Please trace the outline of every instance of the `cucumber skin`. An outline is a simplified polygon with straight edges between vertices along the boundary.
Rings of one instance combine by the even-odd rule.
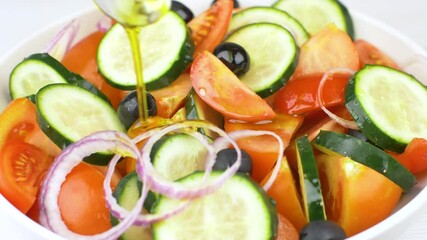
[[[261,186],[260,186],[252,179],[247,174],[239,173],[237,172],[233,177],[246,178],[250,184],[260,192],[260,196],[265,203],[268,213],[269,211],[271,222],[271,236],[267,239],[275,240],[277,236],[278,225],[279,223],[276,207],[275,201],[271,198],[268,195]],[[191,174],[176,181],[178,182],[183,181],[187,179],[190,179],[197,175],[202,175],[205,173],[202,171],[198,171]],[[152,208],[152,213],[156,213],[156,207],[158,207],[160,203],[162,198],[168,198],[161,194],[154,204]],[[153,231],[153,240],[164,240],[157,238],[155,228],[155,223],[152,227]],[[215,175],[219,175],[223,173],[222,171],[215,170],[210,174]]]
[[[336,154],[348,157],[353,160],[371,168],[385,176],[399,186],[405,191],[407,191],[415,185],[416,181],[415,176],[411,173],[402,165],[399,162],[379,148],[371,144],[358,139],[349,135],[328,131],[321,130],[317,136],[312,142],[315,148],[324,153],[330,154],[329,150]]]
[[[56,71],[70,84],[74,85],[79,86],[100,97],[107,101],[111,105],[110,101],[106,95],[102,93],[99,89],[92,84],[81,76],[68,70],[64,65],[54,58],[47,53],[37,53],[29,56],[22,61],[31,60],[36,60],[44,63],[48,65]],[[13,98],[12,91],[10,90],[12,100]],[[10,83],[9,86],[10,89]]]
[[[308,221],[321,220],[326,220],[325,205],[323,199],[321,187],[320,183],[320,179],[313,150],[307,135],[305,135],[295,140],[296,148],[299,153],[301,165],[305,165],[305,169],[301,169],[305,178],[306,175],[308,177],[303,179],[304,182],[309,181],[318,191],[320,198],[316,198],[315,201],[307,202],[307,210],[306,214]],[[310,169],[309,168],[307,172],[307,162],[312,163],[309,165]],[[303,193],[308,194],[309,192]]]
[[[159,89],[168,86],[178,78],[188,67],[193,61],[193,55],[195,48],[194,42],[191,38],[190,29],[187,26],[187,31],[185,40],[185,43],[180,50],[178,57],[174,63],[173,63],[171,68],[160,77],[149,82],[144,83],[147,91],[151,91]],[[121,85],[116,82],[112,81],[107,75],[103,73],[100,68],[100,73],[106,80],[110,85],[116,88],[124,90],[136,90],[136,81],[134,85]],[[104,37],[104,38],[108,36],[108,31]],[[100,56],[97,54],[97,58]],[[180,18],[179,16],[176,17]]]
[[[43,115],[38,107],[36,107],[36,116],[36,120],[41,130],[48,136],[50,140],[56,144],[59,148],[64,149],[69,145],[70,145],[74,142],[61,134],[59,131],[49,125],[48,121],[43,117]],[[103,166],[107,165],[115,154],[95,153],[91,155],[84,158],[83,161],[91,164]],[[35,97],[36,106],[37,106],[37,94]],[[107,104],[110,106],[112,105]]]
[[[365,111],[356,95],[357,80],[357,72],[349,81],[346,88],[345,93],[345,105],[347,109],[350,113],[364,135],[371,141],[380,147],[386,149],[399,153],[403,152],[407,144],[407,143],[400,142],[390,137],[386,134],[370,119],[369,114]],[[367,65],[359,71],[371,66],[372,65]]]
[[[289,66],[275,82],[268,87],[261,90],[255,92],[262,98],[266,98],[272,95],[282,88],[292,76],[296,69],[299,61],[299,55],[300,50],[295,41],[294,39],[294,48],[296,49],[294,58],[292,62]],[[229,40],[234,34],[238,34],[239,31],[247,27],[253,25],[262,24],[264,23],[253,23],[240,28],[235,31],[223,41],[225,42],[229,41]],[[268,23],[268,24],[275,25],[283,29],[289,33],[292,37],[292,35],[287,29],[282,27],[282,26],[272,23]],[[235,42],[235,43],[240,44],[240,43]],[[230,41],[233,42],[235,41]]]

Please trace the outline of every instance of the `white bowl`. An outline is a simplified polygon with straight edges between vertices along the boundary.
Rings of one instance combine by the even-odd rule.
[[[405,193],[394,213],[388,218],[374,226],[348,239],[351,240],[384,239],[397,239],[402,232],[410,225],[418,219],[420,211],[427,202],[427,174],[417,176],[418,183],[410,192]],[[404,65],[408,60],[412,59],[416,56],[427,56],[426,52],[414,42],[397,31],[365,15],[350,10],[355,26],[356,37],[365,39],[372,43],[396,60],[399,65]],[[14,66],[18,63],[25,57],[42,49],[56,33],[60,29],[69,22],[72,18],[64,19],[40,31],[20,44],[7,55],[0,60],[0,79],[4,79],[0,83],[0,111],[10,102],[7,79]],[[27,232],[32,239],[58,240],[64,239],[34,222],[21,213],[8,202],[4,197],[0,195],[0,207],[8,215],[12,217],[11,224],[18,224],[23,232]],[[102,15],[97,9],[93,8],[76,14],[75,18],[82,22],[80,29],[75,41],[77,41],[92,31],[96,30],[96,25],[99,19]],[[203,1],[183,0],[196,14],[208,7],[211,1]],[[260,5],[270,5],[275,0],[240,0],[241,6]]]

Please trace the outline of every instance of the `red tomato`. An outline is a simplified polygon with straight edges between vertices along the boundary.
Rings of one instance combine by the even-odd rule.
[[[196,59],[197,56],[205,51],[213,52],[215,48],[223,39],[226,33],[232,16],[233,10],[234,5],[232,0],[218,0],[207,10],[203,13],[199,15],[189,22],[188,25],[191,30],[192,38],[194,42],[195,46],[195,51],[193,55]]]
[[[366,41],[362,39],[357,39],[359,40],[354,41],[354,43],[357,49],[358,55],[359,55],[360,67],[362,67],[366,64],[374,64],[387,66],[392,68],[399,69],[398,65],[388,56],[381,51],[373,45]]]
[[[184,73],[170,85],[164,88],[159,89],[151,92],[156,100],[157,112],[157,116],[165,118],[170,118],[178,111],[180,107],[182,107],[192,87],[190,77],[188,73]]]
[[[99,31],[91,34],[82,40],[74,46],[67,52],[62,61],[63,65],[69,70],[78,74],[93,84],[105,94],[109,99],[114,107],[116,108],[126,94],[126,92],[119,89],[113,87],[107,83],[103,77],[99,74],[98,69],[97,61],[96,59],[98,46],[105,33]]]
[[[357,50],[351,38],[347,34],[347,33],[339,29],[334,25],[329,25],[308,40],[301,48],[300,56],[298,65],[293,77],[297,78],[302,76],[319,73],[325,73],[327,70],[338,67],[343,67],[352,69],[356,71],[359,69],[359,59]]]
[[[410,171],[413,173],[418,173],[426,170],[427,168],[427,140],[422,138],[414,138],[407,146],[402,154],[396,156],[396,159]]]
[[[280,170],[272,185],[267,193],[276,203],[276,207],[278,214],[285,218],[289,222],[291,222],[292,227],[300,231],[307,222],[302,206],[300,201],[301,197],[299,193],[291,170],[286,159],[287,158],[283,158]],[[268,180],[272,173],[271,172],[262,180],[261,185],[264,185]],[[280,230],[280,217],[279,219],[279,228]],[[279,230],[279,236],[281,235]]]
[[[41,181],[54,156],[55,156],[61,151],[42,131],[39,127],[36,121],[36,109],[34,104],[26,98],[22,98],[12,101],[0,115],[0,193],[6,197],[14,206],[24,213],[28,211],[33,204]]]
[[[277,141],[274,137],[267,135],[261,135],[263,136],[258,136],[239,139],[236,143],[252,157],[253,165],[252,178],[259,182],[268,174],[276,162],[279,150],[279,146]],[[233,123],[229,121],[225,121],[224,126],[226,132],[232,132],[232,131],[248,129],[253,130],[264,130],[271,131],[279,135],[284,143],[285,147],[288,145],[290,140],[303,121],[303,117],[297,117],[281,114],[277,114],[275,118],[271,121],[263,124],[245,123]]]
[[[324,74],[313,74],[291,79],[284,87],[277,92],[274,103],[275,110],[285,114],[305,114],[314,110],[320,110],[320,105],[318,99],[318,90],[320,82]],[[321,98],[324,106],[328,107],[339,104],[344,103],[344,92],[349,79],[349,74],[333,74],[331,79],[326,80],[323,86],[323,90],[321,94]]]
[[[238,79],[236,75],[223,64],[220,60],[210,53],[206,51],[195,60],[192,66],[190,76],[193,87],[202,100],[206,102],[211,107],[229,118],[249,122],[257,122],[274,118],[275,113],[267,103],[242,82]]]
[[[103,193],[103,187],[104,175],[99,172],[89,165],[85,163],[81,163],[71,171],[66,178],[66,180],[63,184],[58,199],[59,206],[61,213],[63,219],[68,228],[77,233],[89,235],[99,233],[107,230],[111,228],[110,215],[109,211],[106,205]]]
[[[45,152],[33,145],[22,141],[10,141],[1,148],[0,159],[0,191],[2,195],[18,209],[25,214],[29,210],[34,203],[41,183],[44,177],[46,171],[54,159],[45,153]]]
[[[279,222],[277,231],[277,235],[276,240],[298,240],[299,238],[299,233],[292,224],[289,220],[280,214],[278,214],[278,218]]]

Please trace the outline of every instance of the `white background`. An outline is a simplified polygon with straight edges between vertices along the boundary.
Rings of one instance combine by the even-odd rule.
[[[91,0],[0,0],[0,59],[16,45],[21,41],[53,22],[84,9],[90,8],[93,4]],[[357,10],[380,20],[392,26],[412,39],[427,50],[427,31],[425,27],[427,20],[427,0],[343,0],[342,1],[348,8]],[[16,227],[16,223],[12,220],[0,208],[0,239],[34,239],[30,236],[24,234],[21,228]],[[427,239],[427,212],[425,212],[419,222],[409,228],[400,239],[404,240],[415,239]],[[199,1],[212,1],[210,0],[194,0],[194,2]]]

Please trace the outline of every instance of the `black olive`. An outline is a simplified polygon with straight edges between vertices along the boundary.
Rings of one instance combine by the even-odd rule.
[[[245,49],[241,46],[235,43],[228,42],[224,42],[216,47],[214,51],[214,55],[222,61],[232,72],[238,76],[241,76],[246,73],[249,69],[250,65],[250,61],[249,56]]]
[[[234,0],[234,8],[240,8],[240,4],[239,4],[238,0]],[[214,0],[211,5],[212,5],[216,2],[218,1],[216,0]]]
[[[137,95],[136,91],[132,91],[121,101],[119,105],[117,110],[118,116],[123,125],[128,129],[129,129],[132,124],[137,120],[139,116],[138,111],[138,104]],[[147,93],[147,101],[148,115],[151,116],[155,116],[157,113],[156,99],[149,93]]]
[[[342,240],[346,238],[345,232],[344,231],[340,226],[335,223],[331,221],[319,220],[315,220],[317,221],[312,221],[303,227],[302,231],[301,229],[299,240]]]
[[[180,2],[176,1],[172,1],[171,10],[175,12],[187,23],[193,19],[194,18],[194,14],[192,12],[187,6]]]
[[[234,149],[223,149],[217,153],[216,159],[215,163],[213,167],[214,170],[225,170],[231,166],[233,164],[234,164],[237,158],[237,151]],[[252,160],[251,158],[246,151],[242,150],[241,149],[242,156],[241,160],[241,164],[237,172],[250,174],[252,170]]]

